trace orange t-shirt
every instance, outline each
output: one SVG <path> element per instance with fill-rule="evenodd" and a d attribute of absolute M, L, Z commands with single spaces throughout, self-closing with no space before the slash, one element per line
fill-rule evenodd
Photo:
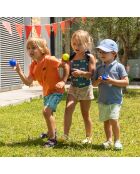
<path fill-rule="evenodd" d="M 33 80 L 35 80 L 39 82 L 39 83 L 43 88 L 43 95 L 46 96 L 53 93 L 64 93 L 64 88 L 60 89 L 56 89 L 55 86 L 60 80 L 61 82 L 59 75 L 58 70 L 60 63 L 60 62 L 56 57 L 52 56 L 45 56 L 42 60 L 38 62 L 34 61 L 31 63 L 30 67 L 30 71 L 29 76 L 33 78 Z"/>

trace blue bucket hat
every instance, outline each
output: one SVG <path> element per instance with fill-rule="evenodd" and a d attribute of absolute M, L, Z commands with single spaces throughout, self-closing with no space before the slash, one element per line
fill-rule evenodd
<path fill-rule="evenodd" d="M 115 41 L 114 41 L 110 39 L 105 39 L 101 41 L 98 47 L 95 47 L 102 50 L 106 52 L 112 52 L 113 51 L 117 53 L 118 51 L 118 46 Z"/>

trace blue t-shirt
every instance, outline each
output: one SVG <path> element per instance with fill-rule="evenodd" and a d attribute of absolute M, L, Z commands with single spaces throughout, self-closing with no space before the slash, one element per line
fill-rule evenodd
<path fill-rule="evenodd" d="M 88 67 L 89 63 L 89 62 L 85 57 L 84 59 L 78 60 L 73 60 L 70 62 L 70 66 L 71 72 L 75 69 L 81 70 L 84 71 L 89 71 L 89 65 Z M 81 88 L 87 86 L 89 86 L 91 84 L 91 80 L 84 77 L 75 77 L 71 75 L 71 82 L 72 86 Z"/>
<path fill-rule="evenodd" d="M 122 87 L 120 87 L 114 86 L 110 84 L 100 83 L 99 86 L 99 96 L 98 101 L 99 103 L 108 104 L 121 104 L 122 102 Z M 98 67 L 97 68 L 94 77 L 95 80 L 97 80 L 99 76 L 103 76 L 101 75 L 105 74 L 109 76 L 114 79 L 118 80 L 122 78 L 123 77 L 127 76 L 127 74 L 124 66 L 120 63 L 115 60 L 113 62 L 108 65 L 103 64 Z"/>

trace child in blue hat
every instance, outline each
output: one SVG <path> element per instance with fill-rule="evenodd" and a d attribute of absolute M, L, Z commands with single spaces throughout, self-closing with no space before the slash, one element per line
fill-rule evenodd
<path fill-rule="evenodd" d="M 112 135 L 114 135 L 114 148 L 117 150 L 121 150 L 123 147 L 120 141 L 120 128 L 118 118 L 119 120 L 119 113 L 121 108 L 122 102 L 122 87 L 126 87 L 129 83 L 128 76 L 125 69 L 123 65 L 116 60 L 118 51 L 118 46 L 115 41 L 114 41 L 110 39 L 104 39 L 104 40 L 100 42 L 99 46 L 97 48 L 99 55 L 100 59 L 102 60 L 103 64 L 98 67 L 97 67 L 93 80 L 93 86 L 98 86 L 99 90 L 99 96 L 98 100 L 99 104 L 99 120 L 104 123 L 104 129 L 106 137 L 106 141 L 102 144 L 105 149 L 111 148 L 113 144 L 112 141 Z"/>

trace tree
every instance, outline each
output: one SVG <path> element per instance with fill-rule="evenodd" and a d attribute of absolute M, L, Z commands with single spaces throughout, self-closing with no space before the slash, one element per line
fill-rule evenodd
<path fill-rule="evenodd" d="M 110 38 L 114 40 L 118 43 L 119 47 L 119 56 L 121 63 L 127 66 L 127 60 L 130 58 L 138 58 L 139 55 L 140 57 L 140 18 L 138 17 L 94 17 L 96 18 L 89 17 L 91 18 L 86 18 L 86 21 L 84 22 L 83 23 L 82 18 L 76 18 L 75 21 L 75 27 L 72 26 L 71 30 L 79 29 L 83 29 L 89 32 L 93 37 L 95 46 L 96 46 L 99 40 L 106 38 Z"/>

